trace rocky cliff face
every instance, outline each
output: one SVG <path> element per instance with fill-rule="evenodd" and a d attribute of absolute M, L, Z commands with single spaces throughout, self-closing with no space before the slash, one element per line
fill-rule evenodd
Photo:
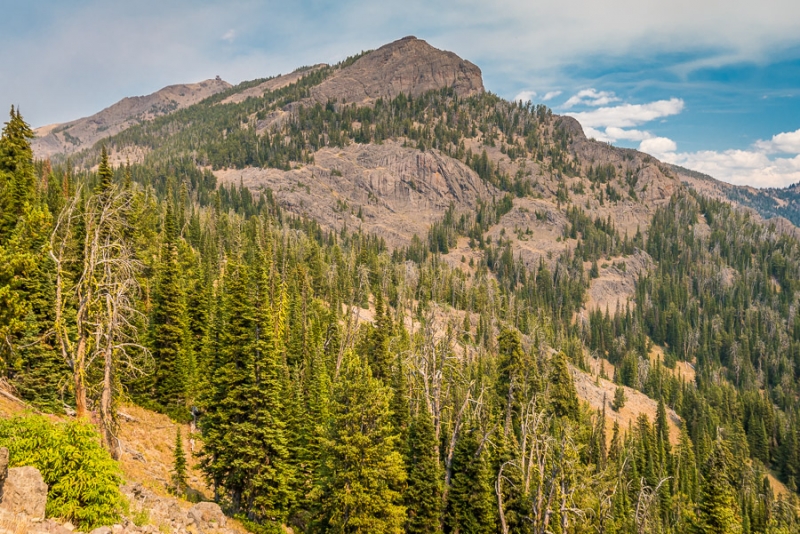
<path fill-rule="evenodd" d="M 406 245 L 415 234 L 423 238 L 430 224 L 439 219 L 451 203 L 461 209 L 475 209 L 479 198 L 488 200 L 502 193 L 483 181 L 467 166 L 434 150 L 425 152 L 403 147 L 399 142 L 387 142 L 381 145 L 351 145 L 343 149 L 326 148 L 315 153 L 315 164 L 289 171 L 256 168 L 215 171 L 220 182 L 236 185 L 240 183 L 255 191 L 269 189 L 284 208 L 295 213 L 312 217 L 326 227 L 339 230 L 344 225 L 352 229 L 360 227 L 384 238 L 391 247 Z"/>
<path fill-rule="evenodd" d="M 335 99 L 340 102 L 367 104 L 379 98 L 391 99 L 402 93 L 413 96 L 418 96 L 430 90 L 451 86 L 460 97 L 467 97 L 484 91 L 481 72 L 477 66 L 451 52 L 442 51 L 415 37 L 407 37 L 386 45 L 360 58 L 350 66 L 339 71 L 311 91 L 312 99 L 322 103 Z"/>
<path fill-rule="evenodd" d="M 169 86 L 147 96 L 129 97 L 91 116 L 66 123 L 47 126 L 39 128 L 35 131 L 37 138 L 33 140 L 32 147 L 37 158 L 47 158 L 57 154 L 72 154 L 92 146 L 99 140 L 116 134 L 141 121 L 149 120 L 189 106 L 231 87 L 230 83 L 217 79 L 212 79 L 194 84 L 182 84 Z"/>

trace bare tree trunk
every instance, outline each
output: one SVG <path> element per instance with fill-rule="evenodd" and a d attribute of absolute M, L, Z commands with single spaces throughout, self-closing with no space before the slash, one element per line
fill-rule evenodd
<path fill-rule="evenodd" d="M 114 434 L 115 424 L 115 420 L 113 410 L 113 355 L 111 350 L 107 350 L 104 355 L 104 370 L 103 387 L 101 396 L 100 409 L 101 420 L 104 444 L 111 454 L 114 459 L 119 459 L 119 447 L 117 438 Z"/>
<path fill-rule="evenodd" d="M 502 534 L 509 534 L 509 530 L 505 516 L 502 492 L 503 471 L 506 465 L 511 462 L 506 462 L 500 467 L 496 481 L 495 487 L 497 498 L 498 510 L 501 526 Z"/>
<path fill-rule="evenodd" d="M 85 418 L 88 414 L 86 376 L 86 371 L 84 366 L 85 362 L 86 346 L 86 341 L 85 337 L 81 337 L 78 343 L 75 357 L 73 360 L 73 372 L 75 388 L 76 410 L 76 418 Z"/>

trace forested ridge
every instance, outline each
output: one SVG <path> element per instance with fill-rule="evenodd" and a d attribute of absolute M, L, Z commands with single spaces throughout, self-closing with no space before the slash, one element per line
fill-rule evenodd
<path fill-rule="evenodd" d="M 486 533 L 799 532 L 800 416 L 796 411 L 800 372 L 799 241 L 727 205 L 681 188 L 655 212 L 647 228 L 630 237 L 610 219 L 588 214 L 593 203 L 636 201 L 638 168 L 624 172 L 601 161 L 582 161 L 570 148 L 571 135 L 546 107 L 508 103 L 488 93 L 462 100 L 448 89 L 361 106 L 337 104 L 295 105 L 335 67 L 315 70 L 299 82 L 239 104 L 219 105 L 228 93 L 127 130 L 72 162 L 33 161 L 31 130 L 14 108 L 0 138 L 0 335 L 3 378 L 16 394 L 43 412 L 91 417 L 110 456 L 124 455 L 116 438 L 120 403 L 132 402 L 182 421 L 198 418 L 197 457 L 176 459 L 176 493 L 183 494 L 185 461 L 199 462 L 218 503 L 256 532 L 278 532 L 283 524 L 297 532 Z M 437 150 L 463 161 L 503 195 L 481 201 L 471 214 L 450 207 L 425 235 L 392 250 L 378 237 L 347 226 L 334 230 L 283 209 L 270 192 L 216 183 L 213 167 L 308 165 L 320 147 L 378 143 L 391 139 L 421 151 Z M 510 157 L 540 162 L 559 181 L 553 204 L 565 215 L 561 239 L 577 243 L 529 268 L 511 249 L 511 239 L 486 236 L 520 198 L 541 197 L 547 189 L 523 171 L 510 176 L 483 151 L 472 151 L 475 140 Z M 615 310 L 591 309 L 585 321 L 580 314 L 600 264 L 641 252 L 653 258 L 653 267 L 638 277 L 633 301 Z M 612 363 L 619 394 L 595 411 L 579 399 L 573 376 L 588 372 L 593 357 Z M 609 425 L 609 413 L 626 403 L 624 385 L 657 401 L 656 417 Z M 106 150 L 130 143 L 150 148 L 143 161 L 112 168 Z M 443 258 L 465 237 L 479 259 L 471 268 L 453 266 Z M 248 125 L 288 106 L 290 117 L 266 131 Z M 586 192 L 564 177 L 585 177 L 593 196 L 581 206 L 570 199 Z M 678 361 L 693 365 L 697 378 L 689 383 L 672 370 Z M 670 439 L 669 409 L 680 417 L 679 439 Z M 779 495 L 767 475 L 779 478 L 790 492 Z M 655 345 L 664 348 L 663 362 L 649 358 Z"/>

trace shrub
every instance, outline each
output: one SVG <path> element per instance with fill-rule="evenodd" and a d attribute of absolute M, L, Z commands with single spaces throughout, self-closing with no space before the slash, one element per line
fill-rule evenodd
<path fill-rule="evenodd" d="M 93 426 L 86 422 L 54 422 L 42 416 L 25 416 L 0 421 L 0 446 L 8 447 L 10 455 L 10 466 L 34 466 L 40 471 L 49 488 L 46 512 L 48 516 L 68 520 L 82 529 L 87 531 L 97 527 L 116 523 L 125 503 L 118 487 L 122 481 L 118 465 L 101 445 L 99 436 Z"/>

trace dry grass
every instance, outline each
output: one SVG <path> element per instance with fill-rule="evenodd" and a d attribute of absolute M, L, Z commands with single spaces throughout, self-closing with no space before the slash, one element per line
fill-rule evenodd
<path fill-rule="evenodd" d="M 168 416 L 156 413 L 134 405 L 121 406 L 120 412 L 132 418 L 121 417 L 119 435 L 123 451 L 120 461 L 126 479 L 130 482 L 137 482 L 160 494 L 167 494 L 170 483 L 174 458 L 174 450 L 177 425 Z M 191 489 L 198 491 L 204 499 L 210 499 L 211 493 L 196 465 L 197 461 L 191 450 L 191 439 L 195 440 L 195 451 L 200 451 L 200 441 L 197 436 L 190 435 L 190 425 L 181 425 L 181 431 L 188 468 L 188 483 Z"/>
<path fill-rule="evenodd" d="M 31 532 L 32 528 L 32 523 L 28 518 L 11 514 L 4 514 L 0 518 L 0 534 L 27 534 Z"/>
<path fill-rule="evenodd" d="M 694 365 L 688 362 L 682 361 L 677 361 L 673 369 L 668 368 L 663 366 L 664 356 L 664 348 L 654 344 L 649 354 L 649 358 L 652 364 L 658 362 L 662 362 L 662 367 L 665 371 L 687 383 L 694 383 L 696 376 Z"/>
<path fill-rule="evenodd" d="M 617 422 L 623 431 L 634 425 L 638 417 L 642 414 L 646 415 L 651 422 L 655 421 L 658 406 L 657 402 L 637 390 L 624 386 L 626 401 L 624 406 L 617 412 L 611 409 L 611 405 L 617 385 L 608 380 L 593 376 L 571 366 L 573 376 L 578 396 L 581 400 L 588 403 L 593 410 L 602 410 L 604 401 L 605 405 L 607 436 L 610 442 L 614 422 Z M 680 437 L 680 418 L 675 411 L 667 408 L 667 415 L 670 443 L 675 444 L 679 443 Z"/>

